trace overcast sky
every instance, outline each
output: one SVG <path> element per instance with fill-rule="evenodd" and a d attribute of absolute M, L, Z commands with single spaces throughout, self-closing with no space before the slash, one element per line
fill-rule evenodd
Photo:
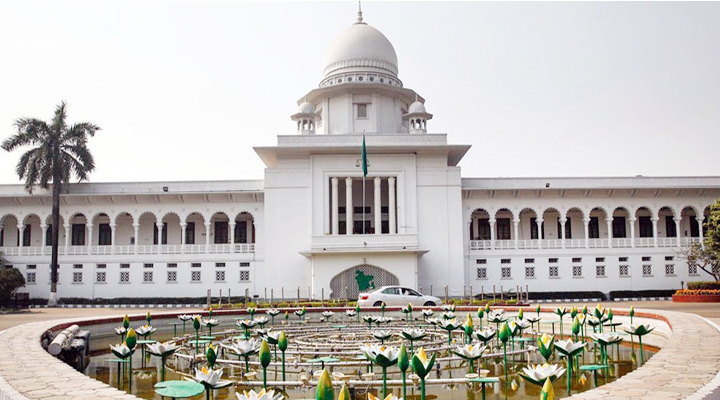
<path fill-rule="evenodd" d="M 691 175 L 720 175 L 720 3 L 620 3 L 533 3 L 363 2 L 364 20 L 385 34 L 397 50 L 400 80 L 426 98 L 427 110 L 435 116 L 428 124 L 430 133 L 447 133 L 449 143 L 473 145 L 461 164 L 463 177 Z M 112 2 L 46 3 L 0 3 L 0 138 L 14 134 L 13 120 L 26 116 L 49 119 L 60 100 L 69 102 L 69 121 L 92 121 L 103 128 L 89 143 L 98 165 L 90 181 L 148 181 L 262 179 L 264 166 L 251 147 L 274 145 L 278 134 L 295 134 L 295 125 L 288 117 L 296 111 L 296 101 L 320 83 L 324 50 L 333 37 L 355 21 L 357 3 Z M 21 153 L 1 153 L 0 158 L 0 183 L 18 183 L 14 168 Z"/>

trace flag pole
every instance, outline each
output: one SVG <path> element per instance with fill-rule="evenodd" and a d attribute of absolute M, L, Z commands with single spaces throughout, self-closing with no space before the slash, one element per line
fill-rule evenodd
<path fill-rule="evenodd" d="M 367 153 L 365 141 L 365 132 L 363 129 L 363 136 L 361 152 L 361 165 L 363 174 L 362 189 L 362 233 L 366 234 L 366 224 L 365 217 L 366 219 L 365 196 L 365 190 L 368 167 Z"/>

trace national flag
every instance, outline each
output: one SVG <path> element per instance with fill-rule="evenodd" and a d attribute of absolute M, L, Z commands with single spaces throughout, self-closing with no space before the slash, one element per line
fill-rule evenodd
<path fill-rule="evenodd" d="M 365 136 L 363 133 L 363 138 L 361 154 L 363 176 L 367 178 L 368 168 L 368 163 L 366 146 L 365 141 Z"/>

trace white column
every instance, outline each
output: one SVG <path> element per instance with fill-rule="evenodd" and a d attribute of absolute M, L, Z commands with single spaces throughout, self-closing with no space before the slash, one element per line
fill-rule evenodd
<path fill-rule="evenodd" d="M 345 218 L 346 216 L 346 235 L 352 235 L 353 233 L 354 222 L 353 209 L 353 188 L 352 184 L 353 182 L 351 177 L 347 177 L 345 180 L 346 192 L 345 196 L 346 198 L 346 203 L 345 207 L 346 211 Z"/>
<path fill-rule="evenodd" d="M 161 250 L 162 243 L 163 223 L 161 222 L 157 222 L 156 225 L 158 232 L 158 244 L 156 249 L 156 253 L 159 254 L 161 253 L 160 248 Z"/>
<path fill-rule="evenodd" d="M 184 254 L 185 252 L 185 240 L 187 224 L 186 222 L 183 222 L 180 224 L 181 228 L 181 254 Z"/>
<path fill-rule="evenodd" d="M 18 223 L 17 228 L 19 233 L 17 234 L 19 235 L 18 240 L 18 244 L 20 248 L 24 247 L 24 233 L 25 225 L 21 223 Z"/>
<path fill-rule="evenodd" d="M 246 240 L 247 244 L 249 244 L 254 243 L 253 238 L 253 220 L 251 219 L 246 222 L 246 236 L 247 234 Z"/>
<path fill-rule="evenodd" d="M 331 177 L 331 197 L 331 203 L 332 235 L 339 235 L 339 202 L 338 183 L 339 181 L 337 177 Z"/>
<path fill-rule="evenodd" d="M 388 177 L 389 199 L 389 234 L 396 234 L 396 207 L 395 184 L 395 177 Z"/>
<path fill-rule="evenodd" d="M 72 225 L 68 223 L 69 224 L 64 224 L 65 230 L 65 247 L 64 254 L 68 255 L 68 250 L 70 246 L 71 240 L 71 229 Z"/>
<path fill-rule="evenodd" d="M 560 228 L 560 234 L 561 246 L 563 249 L 566 248 L 566 244 L 565 240 L 566 236 L 566 228 L 565 226 L 568 219 L 565 217 L 560 218 L 559 216 Z"/>
<path fill-rule="evenodd" d="M 651 219 L 653 227 L 653 245 L 654 247 L 658 247 L 658 243 L 657 239 L 658 237 L 657 228 L 658 218 L 655 216 L 654 215 Z"/>
<path fill-rule="evenodd" d="M 491 249 L 495 249 L 496 232 L 495 229 L 496 220 L 494 218 L 490 218 L 489 221 L 490 229 Z"/>
<path fill-rule="evenodd" d="M 591 220 L 590 218 L 586 218 L 588 219 L 583 219 L 584 224 L 585 238 L 585 248 L 589 248 L 589 239 L 590 241 L 589 234 L 589 224 Z"/>
<path fill-rule="evenodd" d="M 538 247 L 541 248 L 542 248 L 542 236 L 543 238 L 542 232 L 543 234 L 542 229 L 543 219 L 541 218 L 537 218 L 536 221 L 538 237 Z"/>
<path fill-rule="evenodd" d="M 134 254 L 138 254 L 138 248 L 140 240 L 139 235 L 140 224 L 138 223 L 134 223 L 136 224 L 133 224 L 134 229 L 135 241 L 134 250 Z"/>
<path fill-rule="evenodd" d="M 513 236 L 515 244 L 515 248 L 517 249 L 518 248 L 519 234 L 519 224 L 520 220 L 518 219 L 513 219 L 513 223 L 514 227 Z"/>
<path fill-rule="evenodd" d="M 43 223 L 40 226 L 41 231 L 42 235 L 41 242 L 41 255 L 45 255 L 45 246 L 47 238 L 47 225 Z"/>
<path fill-rule="evenodd" d="M 680 246 L 680 227 L 681 219 L 679 218 L 674 218 L 676 233 L 675 239 L 676 238 L 675 242 L 676 246 Z"/>
<path fill-rule="evenodd" d="M 230 221 L 228 225 L 229 233 L 229 242 L 231 245 L 231 252 L 234 252 L 234 243 L 235 245 L 234 237 L 234 233 L 236 224 L 234 221 Z"/>
<path fill-rule="evenodd" d="M 94 224 L 91 223 L 87 224 L 87 230 L 88 234 L 87 243 L 86 245 L 88 249 L 88 254 L 90 254 L 90 249 L 92 245 L 93 231 L 93 225 Z"/>
<path fill-rule="evenodd" d="M 210 236 L 212 223 L 209 221 L 207 222 L 205 222 L 206 234 L 206 244 L 205 253 L 209 253 L 210 249 Z"/>
<path fill-rule="evenodd" d="M 111 241 L 110 245 L 111 249 L 111 254 L 115 254 L 116 236 L 116 225 L 113 223 L 110 224 L 111 234 Z"/>
<path fill-rule="evenodd" d="M 475 238 L 471 238 L 471 240 L 474 240 L 477 236 L 478 238 L 479 223 L 479 219 L 477 218 L 473 218 L 471 214 L 471 222 L 473 226 L 473 233 L 475 234 Z"/>
<path fill-rule="evenodd" d="M 636 247 L 635 244 L 635 226 L 636 218 L 632 217 L 629 220 L 630 224 L 631 240 L 631 246 L 632 248 Z"/>
<path fill-rule="evenodd" d="M 375 234 L 382 234 L 382 227 L 381 223 L 382 219 L 381 212 L 381 177 L 374 177 L 374 210 Z"/>
<path fill-rule="evenodd" d="M 702 216 L 696 216 L 696 219 L 698 223 L 699 236 L 699 240 L 702 247 L 704 248 L 704 240 L 703 223 L 704 215 Z"/>
<path fill-rule="evenodd" d="M 608 247 L 611 248 L 613 247 L 612 240 L 613 236 L 612 235 L 612 217 L 608 217 L 606 222 L 607 226 L 608 234 Z"/>

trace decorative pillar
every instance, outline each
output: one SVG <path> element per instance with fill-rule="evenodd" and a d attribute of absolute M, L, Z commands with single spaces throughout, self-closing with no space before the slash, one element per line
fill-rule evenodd
<path fill-rule="evenodd" d="M 72 225 L 68 223 L 69 224 L 64 224 L 65 232 L 65 241 L 64 254 L 66 255 L 68 254 L 68 250 L 70 246 L 71 240 L 71 229 Z"/>
<path fill-rule="evenodd" d="M 635 245 L 635 226 L 636 218 L 633 217 L 629 219 L 630 224 L 631 240 L 631 247 L 633 248 L 637 247 Z"/>
<path fill-rule="evenodd" d="M 699 216 L 701 217 L 696 216 L 697 224 L 698 222 L 699 240 L 702 247 L 703 249 L 704 247 L 704 241 L 703 222 L 704 216 Z"/>
<path fill-rule="evenodd" d="M 246 238 L 246 243 L 250 244 L 254 243 L 253 238 L 253 219 L 251 219 L 246 221 L 246 233 L 247 237 Z"/>
<path fill-rule="evenodd" d="M 43 223 L 40 226 L 41 231 L 42 235 L 41 242 L 41 255 L 45 255 L 45 246 L 47 238 L 47 225 Z"/>
<path fill-rule="evenodd" d="M 162 252 L 160 251 L 162 244 L 163 224 L 162 222 L 157 222 L 156 224 L 158 232 L 158 244 L 156 249 L 156 253 L 159 254 Z"/>
<path fill-rule="evenodd" d="M 541 218 L 537 218 L 536 221 L 538 237 L 538 247 L 541 248 L 542 248 L 542 242 L 543 234 L 542 229 L 543 219 Z"/>
<path fill-rule="evenodd" d="M 653 227 L 653 245 L 654 247 L 658 247 L 658 236 L 657 229 L 658 217 L 654 216 L 651 219 Z"/>
<path fill-rule="evenodd" d="M 479 219 L 477 218 L 472 217 L 472 214 L 471 217 L 471 222 L 473 229 L 473 233 L 475 234 L 475 238 L 471 238 L 471 240 L 476 240 L 474 239 L 478 237 L 479 229 Z"/>
<path fill-rule="evenodd" d="M 17 234 L 19 235 L 18 240 L 18 244 L 20 248 L 23 248 L 24 246 L 24 233 L 25 225 L 21 223 L 18 223 L 17 228 L 19 233 Z"/>
<path fill-rule="evenodd" d="M 352 235 L 354 226 L 353 201 L 353 190 L 352 182 L 353 182 L 351 177 L 347 177 L 345 180 L 346 192 L 345 197 L 346 195 L 346 215 L 345 213 L 346 221 L 346 235 Z"/>
<path fill-rule="evenodd" d="M 389 234 L 396 234 L 396 202 L 395 187 L 395 183 L 396 177 L 388 177 L 389 199 Z"/>
<path fill-rule="evenodd" d="M 613 240 L 612 229 L 612 217 L 608 217 L 606 221 L 608 233 L 608 244 L 609 248 L 612 248 L 613 247 L 612 238 Z"/>
<path fill-rule="evenodd" d="M 382 227 L 381 220 L 382 222 L 381 203 L 381 177 L 374 177 L 374 210 L 375 234 L 382 234 Z"/>
<path fill-rule="evenodd" d="M 491 249 L 495 250 L 495 239 L 496 235 L 495 228 L 496 221 L 494 218 L 490 218 L 489 221 L 490 229 Z"/>
<path fill-rule="evenodd" d="M 112 223 L 109 225 L 111 230 L 111 241 L 110 245 L 111 249 L 111 254 L 115 254 L 116 233 L 116 225 L 113 223 Z"/>
<path fill-rule="evenodd" d="M 520 220 L 518 219 L 513 219 L 514 230 L 513 233 L 515 247 L 517 250 L 519 243 L 519 224 Z"/>
<path fill-rule="evenodd" d="M 181 229 L 181 236 L 180 240 L 181 246 L 181 254 L 185 254 L 185 242 L 187 223 L 183 221 L 180 225 Z"/>
<path fill-rule="evenodd" d="M 590 241 L 589 234 L 589 224 L 591 220 L 590 218 L 586 218 L 588 219 L 583 219 L 584 224 L 585 240 L 585 248 L 589 248 L 589 239 Z"/>
<path fill-rule="evenodd" d="M 339 215 L 338 183 L 338 177 L 331 177 L 332 196 L 331 203 L 332 227 L 331 235 L 339 235 Z"/>
<path fill-rule="evenodd" d="M 134 254 L 138 254 L 138 248 L 140 240 L 139 236 L 139 232 L 140 226 L 139 222 L 133 224 L 134 230 L 135 239 L 134 250 Z"/>
<path fill-rule="evenodd" d="M 676 246 L 680 247 L 680 229 L 681 219 L 679 218 L 674 218 L 676 234 L 675 237 L 676 240 L 675 241 Z"/>
<path fill-rule="evenodd" d="M 560 216 L 558 219 L 560 223 L 560 230 L 561 248 L 566 248 L 566 240 L 565 242 L 566 236 L 566 226 L 567 218 L 565 217 L 560 218 Z"/>
<path fill-rule="evenodd" d="M 234 237 L 235 228 L 236 224 L 235 221 L 231 221 L 228 225 L 229 233 L 228 231 L 229 237 L 229 242 L 231 245 L 231 252 L 233 252 L 235 242 Z"/>
<path fill-rule="evenodd" d="M 212 225 L 210 221 L 206 222 L 205 221 L 206 235 L 206 245 L 205 252 L 206 254 L 210 252 L 210 239 L 211 227 Z"/>
<path fill-rule="evenodd" d="M 91 223 L 87 225 L 88 238 L 86 246 L 87 246 L 88 250 L 88 254 L 90 254 L 90 249 L 92 245 L 93 231 L 93 224 Z"/>

